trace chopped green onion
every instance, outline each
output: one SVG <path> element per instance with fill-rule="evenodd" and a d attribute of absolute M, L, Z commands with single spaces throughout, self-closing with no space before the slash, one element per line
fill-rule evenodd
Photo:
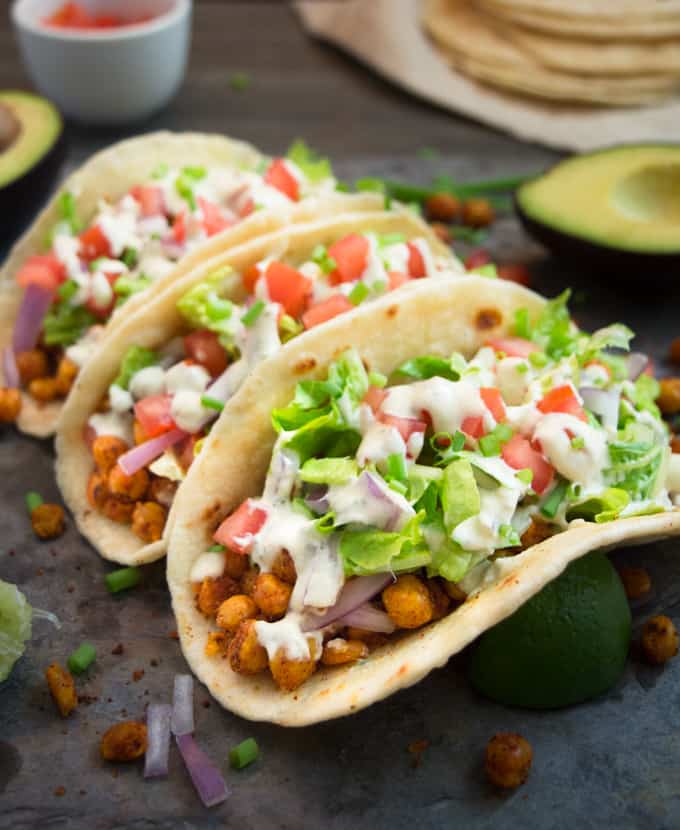
<path fill-rule="evenodd" d="M 401 453 L 392 453 L 387 458 L 387 474 L 392 478 L 402 482 L 406 480 L 408 475 L 405 458 Z"/>
<path fill-rule="evenodd" d="M 94 273 L 100 269 L 103 264 L 107 261 L 108 257 L 99 257 L 90 262 L 89 267 L 90 272 Z"/>
<path fill-rule="evenodd" d="M 153 179 L 161 179 L 165 177 L 169 171 L 169 167 L 167 163 L 160 163 L 153 171 L 151 175 Z"/>
<path fill-rule="evenodd" d="M 576 436 L 571 439 L 571 448 L 578 450 L 585 448 L 585 439 L 581 436 Z"/>
<path fill-rule="evenodd" d="M 498 438 L 492 433 L 490 433 L 479 438 L 478 445 L 483 455 L 487 457 L 498 456 L 501 454 L 501 444 Z"/>
<path fill-rule="evenodd" d="M 207 171 L 205 167 L 201 166 L 186 166 L 182 168 L 182 174 L 196 181 L 202 179 L 207 175 Z"/>
<path fill-rule="evenodd" d="M 201 405 L 206 408 L 212 409 L 219 412 L 224 409 L 224 403 L 221 401 L 207 395 L 203 395 L 201 398 Z"/>
<path fill-rule="evenodd" d="M 487 263 L 487 264 L 479 266 L 471 270 L 469 273 L 478 275 L 489 278 L 497 278 L 498 274 L 497 269 L 495 265 L 491 263 Z"/>
<path fill-rule="evenodd" d="M 250 86 L 251 82 L 250 76 L 247 72 L 237 71 L 232 73 L 229 79 L 229 85 L 232 90 L 239 92 L 245 91 Z"/>
<path fill-rule="evenodd" d="M 304 326 L 290 315 L 284 314 L 279 321 L 279 327 L 282 342 L 286 342 L 304 331 Z"/>
<path fill-rule="evenodd" d="M 246 326 L 250 326 L 254 324 L 265 308 L 265 303 L 261 300 L 257 300 L 241 318 L 242 323 Z"/>
<path fill-rule="evenodd" d="M 135 587 L 141 580 L 141 570 L 136 567 L 127 567 L 111 572 L 106 575 L 105 580 L 108 589 L 111 593 L 115 593 Z"/>
<path fill-rule="evenodd" d="M 523 483 L 527 485 L 530 485 L 533 479 L 533 471 L 528 468 L 523 468 L 515 473 L 516 478 Z"/>
<path fill-rule="evenodd" d="M 545 366 L 548 362 L 548 356 L 543 352 L 538 351 L 529 353 L 529 362 L 536 368 L 540 368 Z"/>
<path fill-rule="evenodd" d="M 318 265 L 324 274 L 329 274 L 336 270 L 337 264 L 335 260 L 328 253 L 327 247 L 319 243 L 314 249 L 311 257 L 312 261 Z"/>
<path fill-rule="evenodd" d="M 215 544 L 208 548 L 209 553 L 210 552 L 222 552 L 226 549 L 223 545 L 219 544 Z"/>
<path fill-rule="evenodd" d="M 368 287 L 363 282 L 358 282 L 349 294 L 348 298 L 353 305 L 358 305 L 365 300 L 369 293 Z"/>
<path fill-rule="evenodd" d="M 133 268 L 136 264 L 138 259 L 138 251 L 134 248 L 126 248 L 123 252 L 121 259 L 124 264 L 129 268 Z"/>
<path fill-rule="evenodd" d="M 379 294 L 384 292 L 387 286 L 387 282 L 381 280 L 377 280 L 372 283 L 370 287 L 373 292 Z"/>
<path fill-rule="evenodd" d="M 206 299 L 206 310 L 208 315 L 211 320 L 217 320 L 228 319 L 231 315 L 233 308 L 233 304 L 228 300 L 220 297 L 211 292 Z"/>
<path fill-rule="evenodd" d="M 542 514 L 549 518 L 553 518 L 557 512 L 566 495 L 569 484 L 566 480 L 561 479 L 543 503 L 540 509 Z"/>
<path fill-rule="evenodd" d="M 175 182 L 175 188 L 177 192 L 189 205 L 192 211 L 196 209 L 196 202 L 193 191 L 194 182 L 192 181 L 190 177 L 183 174 L 178 177 Z"/>
<path fill-rule="evenodd" d="M 520 374 L 526 374 L 528 371 L 529 366 L 525 363 L 518 363 L 515 368 L 516 372 Z"/>
<path fill-rule="evenodd" d="M 78 292 L 78 285 L 73 279 L 69 279 L 57 288 L 57 292 L 61 301 L 67 302 Z"/>
<path fill-rule="evenodd" d="M 380 388 L 384 388 L 387 383 L 387 377 L 383 374 L 379 372 L 375 371 L 368 372 L 368 378 L 369 384 L 375 387 Z"/>
<path fill-rule="evenodd" d="M 235 769 L 242 769 L 251 764 L 259 757 L 259 748 L 257 743 L 254 738 L 248 738 L 239 744 L 230 751 L 229 756 L 230 765 Z"/>
<path fill-rule="evenodd" d="M 380 235 L 378 241 L 379 247 L 384 248 L 393 245 L 405 242 L 405 237 L 403 233 L 395 232 Z"/>
<path fill-rule="evenodd" d="M 26 504 L 30 515 L 37 507 L 39 507 L 44 503 L 42 496 L 38 493 L 34 491 L 30 491 L 26 494 L 25 498 Z"/>
<path fill-rule="evenodd" d="M 68 191 L 64 191 L 59 198 L 59 210 L 61 217 L 70 227 L 72 233 L 77 234 L 82 228 L 82 224 L 79 219 L 77 213 L 77 203 L 74 195 Z"/>
<path fill-rule="evenodd" d="M 515 312 L 514 319 L 514 334 L 525 339 L 531 340 L 531 328 L 529 316 L 529 312 L 527 308 L 520 308 Z"/>
<path fill-rule="evenodd" d="M 95 648 L 89 643 L 85 642 L 78 647 L 69 657 L 67 662 L 69 670 L 74 674 L 82 674 L 91 664 L 95 660 L 96 654 Z"/>
<path fill-rule="evenodd" d="M 388 487 L 404 496 L 408 490 L 407 484 L 403 482 L 396 479 L 391 479 L 388 483 Z"/>

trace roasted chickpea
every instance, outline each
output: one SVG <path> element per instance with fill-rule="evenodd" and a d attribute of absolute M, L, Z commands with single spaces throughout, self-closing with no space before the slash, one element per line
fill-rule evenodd
<path fill-rule="evenodd" d="M 430 226 L 432 230 L 439 240 L 445 244 L 450 244 L 452 241 L 451 233 L 446 224 L 439 222 L 432 222 Z"/>
<path fill-rule="evenodd" d="M 223 576 L 216 578 L 208 577 L 201 582 L 198 590 L 196 599 L 198 609 L 205 615 L 209 617 L 214 617 L 220 606 L 226 599 L 239 593 L 239 588 L 238 584 L 235 580 L 228 576 Z"/>
<path fill-rule="evenodd" d="M 130 524 L 135 505 L 135 502 L 126 498 L 109 495 L 104 501 L 100 508 L 101 512 L 109 519 L 117 523 L 124 524 Z"/>
<path fill-rule="evenodd" d="M 271 573 L 260 573 L 256 580 L 253 589 L 252 598 L 265 616 L 272 618 L 283 616 L 287 610 L 293 588 Z"/>
<path fill-rule="evenodd" d="M 11 423 L 15 422 L 20 413 L 22 406 L 21 394 L 19 390 L 14 388 L 0 388 L 0 423 Z"/>
<path fill-rule="evenodd" d="M 532 761 L 532 750 L 529 742 L 520 735 L 512 733 L 497 733 L 488 743 L 486 748 L 485 765 L 486 774 L 491 783 L 498 787 L 509 789 L 516 788 L 525 782 L 528 777 Z"/>
<path fill-rule="evenodd" d="M 39 403 L 48 403 L 56 399 L 60 395 L 56 378 L 44 377 L 42 378 L 37 378 L 28 384 L 28 393 Z"/>
<path fill-rule="evenodd" d="M 467 594 L 461 589 L 457 583 L 448 581 L 444 581 L 443 584 L 444 589 L 451 599 L 457 602 L 464 602 L 467 598 Z"/>
<path fill-rule="evenodd" d="M 178 483 L 162 477 L 152 476 L 147 495 L 148 499 L 166 508 L 170 508 L 178 488 Z"/>
<path fill-rule="evenodd" d="M 680 377 L 674 377 L 672 378 L 664 378 L 659 381 L 660 387 L 660 392 L 656 402 L 664 415 L 673 415 L 680 412 Z"/>
<path fill-rule="evenodd" d="M 317 644 L 313 638 L 308 638 L 310 654 L 309 658 L 297 659 L 292 659 L 287 656 L 284 649 L 280 648 L 269 663 L 270 671 L 274 680 L 278 687 L 286 691 L 294 691 L 312 675 L 317 667 L 316 657 L 317 653 Z"/>
<path fill-rule="evenodd" d="M 354 627 L 347 627 L 345 630 L 345 638 L 350 641 L 358 640 L 366 644 L 370 650 L 383 646 L 388 642 L 388 637 L 380 633 Z"/>
<path fill-rule="evenodd" d="M 100 748 L 101 755 L 104 760 L 118 762 L 127 762 L 136 760 L 144 755 L 147 749 L 147 728 L 145 724 L 134 721 L 126 721 L 114 725 L 105 732 L 101 739 Z"/>
<path fill-rule="evenodd" d="M 382 599 L 386 610 L 390 618 L 397 627 L 409 629 L 417 628 L 431 621 L 434 613 L 434 605 L 429 591 L 425 584 L 414 575 L 402 575 L 397 580 L 382 591 Z"/>
<path fill-rule="evenodd" d="M 448 612 L 451 602 L 450 598 L 443 588 L 439 580 L 435 579 L 428 579 L 426 583 L 433 603 L 433 620 L 437 620 L 443 618 Z"/>
<path fill-rule="evenodd" d="M 224 554 L 225 559 L 224 574 L 228 575 L 235 579 L 240 579 L 245 573 L 248 568 L 248 557 L 234 552 L 228 549 L 225 549 Z"/>
<path fill-rule="evenodd" d="M 255 629 L 255 620 L 246 620 L 240 624 L 229 644 L 228 655 L 230 665 L 233 671 L 241 674 L 250 675 L 256 674 L 262 671 L 267 667 L 268 661 L 267 652 L 259 642 Z"/>
<path fill-rule="evenodd" d="M 243 574 L 240 581 L 242 592 L 247 595 L 252 596 L 259 573 L 258 567 L 249 567 Z"/>
<path fill-rule="evenodd" d="M 204 650 L 205 657 L 226 656 L 230 638 L 228 633 L 224 631 L 214 631 L 209 633 Z"/>
<path fill-rule="evenodd" d="M 140 500 L 144 497 L 149 485 L 149 475 L 145 468 L 140 469 L 132 475 L 127 475 L 117 463 L 109 472 L 107 480 L 107 486 L 112 494 L 118 496 L 123 496 L 134 501 Z"/>
<path fill-rule="evenodd" d="M 52 663 L 45 672 L 46 678 L 50 692 L 55 702 L 62 717 L 66 717 L 76 708 L 78 704 L 74 680 L 71 674 L 65 669 L 57 663 Z"/>
<path fill-rule="evenodd" d="M 146 442 L 149 438 L 139 421 L 135 419 L 133 426 L 133 436 L 135 445 L 139 445 Z"/>
<path fill-rule="evenodd" d="M 366 643 L 359 640 L 347 640 L 340 638 L 335 638 L 325 643 L 322 654 L 321 661 L 324 665 L 330 666 L 348 664 L 367 657 L 369 653 L 369 649 Z"/>
<path fill-rule="evenodd" d="M 532 519 L 529 527 L 525 530 L 520 539 L 522 548 L 526 549 L 541 542 L 555 534 L 555 528 L 551 525 L 545 522 L 536 519 Z"/>
<path fill-rule="evenodd" d="M 460 215 L 461 209 L 460 200 L 453 195 L 445 192 L 433 193 L 425 200 L 425 211 L 429 219 L 450 223 Z"/>
<path fill-rule="evenodd" d="M 664 615 L 658 615 L 647 621 L 643 628 L 641 640 L 642 651 L 647 662 L 659 665 L 665 663 L 678 653 L 679 643 L 678 633 L 671 619 Z"/>
<path fill-rule="evenodd" d="M 671 362 L 677 365 L 680 365 L 680 337 L 674 339 L 671 343 L 669 351 L 669 358 Z"/>
<path fill-rule="evenodd" d="M 619 573 L 626 595 L 628 599 L 637 599 L 651 590 L 651 581 L 648 572 L 643 568 L 624 566 L 619 569 Z"/>
<path fill-rule="evenodd" d="M 126 442 L 122 439 L 118 437 L 110 435 L 99 435 L 94 440 L 92 444 L 92 453 L 94 461 L 98 469 L 107 476 L 116 465 L 118 458 L 126 452 L 129 448 Z"/>
<path fill-rule="evenodd" d="M 132 531 L 144 542 L 148 544 L 158 541 L 162 538 L 167 516 L 167 510 L 156 502 L 150 501 L 145 502 L 137 502 L 132 513 Z"/>
<path fill-rule="evenodd" d="M 291 585 L 294 585 L 297 579 L 297 574 L 294 561 L 287 550 L 283 549 L 278 553 L 271 566 L 271 572 L 282 581 Z"/>
<path fill-rule="evenodd" d="M 106 500 L 110 495 L 106 483 L 106 477 L 101 473 L 97 472 L 93 472 L 90 476 L 87 487 L 87 495 L 88 503 L 94 508 L 100 510 L 102 509 Z"/>
<path fill-rule="evenodd" d="M 49 363 L 47 354 L 41 349 L 36 348 L 16 354 L 16 363 L 19 373 L 22 385 L 26 386 L 33 380 L 45 377 L 49 375 Z"/>
<path fill-rule="evenodd" d="M 68 395 L 79 372 L 79 367 L 66 357 L 62 357 L 57 368 L 56 381 L 59 395 L 65 397 Z"/>
<path fill-rule="evenodd" d="M 31 523 L 34 531 L 39 538 L 45 540 L 57 538 L 64 532 L 65 526 L 65 516 L 63 508 L 59 505 L 55 504 L 44 503 L 32 509 L 31 516 Z"/>
<path fill-rule="evenodd" d="M 463 223 L 468 226 L 478 228 L 485 227 L 493 223 L 496 217 L 494 209 L 486 199 L 476 198 L 466 200 L 463 204 L 462 213 Z"/>
<path fill-rule="evenodd" d="M 238 594 L 228 598 L 219 606 L 216 617 L 216 622 L 219 627 L 227 631 L 235 631 L 243 621 L 255 618 L 258 612 L 257 605 L 251 597 L 242 594 Z"/>

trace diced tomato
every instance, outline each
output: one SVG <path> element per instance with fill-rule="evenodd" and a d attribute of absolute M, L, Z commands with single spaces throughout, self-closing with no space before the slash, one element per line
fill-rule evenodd
<path fill-rule="evenodd" d="M 583 421 L 587 422 L 588 418 L 577 398 L 572 387 L 568 384 L 564 384 L 549 391 L 537 404 L 537 408 L 542 412 L 546 414 L 551 413 L 561 413 L 573 415 Z"/>
<path fill-rule="evenodd" d="M 154 438 L 177 427 L 171 414 L 172 395 L 160 394 L 141 399 L 134 406 L 135 415 L 145 434 L 150 438 Z"/>
<path fill-rule="evenodd" d="M 480 396 L 486 407 L 490 411 L 496 422 L 501 423 L 506 420 L 506 411 L 503 399 L 499 390 L 494 387 L 484 387 L 480 389 Z"/>
<path fill-rule="evenodd" d="M 521 264 L 506 264 L 497 266 L 498 277 L 505 280 L 510 281 L 526 286 L 531 285 L 531 276 L 527 267 Z"/>
<path fill-rule="evenodd" d="M 203 214 L 203 226 L 208 237 L 212 236 L 235 224 L 224 216 L 219 206 L 199 196 L 197 202 Z"/>
<path fill-rule="evenodd" d="M 354 309 L 354 305 L 344 294 L 336 294 L 312 306 L 302 314 L 302 321 L 306 329 L 310 329 L 331 319 L 341 314 Z"/>
<path fill-rule="evenodd" d="M 400 434 L 405 444 L 413 433 L 425 433 L 427 426 L 426 422 L 413 418 L 396 416 L 381 412 L 378 417 L 380 421 L 384 424 L 395 428 Z"/>
<path fill-rule="evenodd" d="M 222 522 L 213 537 L 216 542 L 223 545 L 233 552 L 244 555 L 248 554 L 253 545 L 255 536 L 259 533 L 265 522 L 267 517 L 266 511 L 253 505 L 252 501 L 248 499 L 240 505 L 238 509 Z"/>
<path fill-rule="evenodd" d="M 102 320 L 108 319 L 111 315 L 115 307 L 117 297 L 112 290 L 109 302 L 104 306 L 100 306 L 95 301 L 93 296 L 89 296 L 85 303 L 86 308 L 95 316 Z M 112 289 L 120 275 L 119 272 L 115 274 L 104 274 L 107 280 Z"/>
<path fill-rule="evenodd" d="M 363 402 L 369 405 L 373 412 L 377 414 L 383 402 L 387 396 L 387 390 L 374 386 L 369 386 L 365 396 Z"/>
<path fill-rule="evenodd" d="M 66 268 L 54 254 L 46 255 L 36 255 L 29 257 L 18 272 L 16 278 L 19 285 L 25 288 L 33 284 L 46 288 L 53 291 L 66 279 Z"/>
<path fill-rule="evenodd" d="M 98 224 L 96 224 L 80 234 L 81 249 L 83 257 L 87 260 L 91 261 L 100 257 L 110 257 L 112 253 L 109 241 Z"/>
<path fill-rule="evenodd" d="M 242 280 L 244 288 L 249 294 L 254 293 L 256 284 L 262 273 L 261 268 L 256 264 L 251 265 L 242 273 Z"/>
<path fill-rule="evenodd" d="M 142 217 L 151 217 L 165 214 L 165 204 L 162 190 L 158 187 L 149 185 L 136 185 L 130 189 L 130 195 L 140 204 Z"/>
<path fill-rule="evenodd" d="M 252 214 L 255 210 L 255 203 L 252 198 L 247 200 L 239 212 L 240 218 L 245 218 Z"/>
<path fill-rule="evenodd" d="M 388 273 L 389 285 L 389 290 L 394 290 L 398 288 L 410 280 L 409 276 L 401 272 L 395 271 L 391 271 Z"/>
<path fill-rule="evenodd" d="M 470 253 L 464 260 L 464 266 L 466 270 L 472 270 L 476 268 L 491 263 L 491 258 L 488 252 L 483 249 L 479 249 Z"/>
<path fill-rule="evenodd" d="M 501 454 L 504 461 L 515 470 L 530 469 L 533 474 L 531 486 L 536 493 L 541 494 L 549 487 L 553 479 L 554 469 L 538 450 L 534 449 L 526 438 L 517 432 L 509 441 L 502 445 Z"/>
<path fill-rule="evenodd" d="M 539 351 L 539 347 L 535 343 L 520 337 L 507 336 L 492 338 L 486 341 L 485 345 L 489 346 L 498 352 L 503 352 L 506 356 L 518 357 L 526 359 L 533 352 Z"/>
<path fill-rule="evenodd" d="M 273 160 L 265 174 L 264 179 L 266 183 L 275 188 L 281 192 L 293 201 L 299 201 L 299 185 L 297 180 L 288 169 L 284 159 L 279 158 Z"/>
<path fill-rule="evenodd" d="M 370 248 L 368 239 L 360 234 L 352 233 L 329 246 L 327 255 L 335 261 L 337 267 L 328 277 L 330 283 L 335 285 L 344 282 L 354 282 L 360 278 L 366 267 Z"/>
<path fill-rule="evenodd" d="M 177 458 L 178 462 L 184 471 L 188 471 L 196 456 L 195 448 L 197 443 L 205 437 L 205 433 L 202 429 L 199 433 L 189 435 L 181 441 L 174 447 L 174 451 Z"/>
<path fill-rule="evenodd" d="M 186 223 L 186 211 L 182 210 L 179 214 L 176 215 L 172 228 L 172 234 L 175 241 L 180 244 L 184 243 L 186 239 L 187 228 Z"/>
<path fill-rule="evenodd" d="M 79 4 L 75 2 L 66 2 L 49 17 L 44 18 L 43 22 L 49 25 L 64 27 L 82 28 L 86 28 L 92 25 L 92 19 L 87 10 Z"/>
<path fill-rule="evenodd" d="M 466 435 L 472 438 L 477 439 L 483 437 L 485 433 L 483 418 L 482 416 L 468 416 L 463 421 L 461 425 L 461 431 Z"/>
<path fill-rule="evenodd" d="M 409 251 L 408 266 L 409 275 L 413 278 L 422 278 L 426 276 L 426 270 L 425 261 L 422 254 L 417 245 L 408 241 L 407 246 Z"/>
<path fill-rule="evenodd" d="M 184 337 L 184 349 L 188 358 L 203 366 L 213 377 L 217 377 L 224 372 L 228 365 L 228 357 L 226 351 L 219 341 L 218 335 L 214 332 L 205 329 L 194 331 Z"/>
<path fill-rule="evenodd" d="M 283 263 L 274 261 L 269 264 L 265 276 L 269 297 L 272 301 L 280 303 L 288 314 L 297 319 L 302 314 L 312 290 L 312 281 L 295 269 Z"/>

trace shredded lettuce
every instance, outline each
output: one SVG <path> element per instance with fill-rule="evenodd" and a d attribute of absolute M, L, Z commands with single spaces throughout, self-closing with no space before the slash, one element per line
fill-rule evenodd
<path fill-rule="evenodd" d="M 350 457 L 342 458 L 310 458 L 302 467 L 298 476 L 304 482 L 316 484 L 341 485 L 346 483 L 359 473 L 357 461 Z"/>
<path fill-rule="evenodd" d="M 660 442 L 654 430 L 648 425 L 630 420 L 619 433 L 617 439 L 609 444 L 609 451 L 611 466 L 606 472 L 607 481 L 614 487 L 626 491 L 633 500 L 644 500 L 653 496 L 665 456 L 665 448 Z"/>
<path fill-rule="evenodd" d="M 444 526 L 450 536 L 457 526 L 465 520 L 479 513 L 481 505 L 480 496 L 472 464 L 466 459 L 456 459 L 444 469 L 441 492 Z"/>
<path fill-rule="evenodd" d="M 442 358 L 437 356 L 428 355 L 411 359 L 405 362 L 398 367 L 395 374 L 417 380 L 422 380 L 431 378 L 435 376 L 439 376 L 449 380 L 456 381 L 460 379 L 460 371 L 453 367 L 451 359 Z"/>
<path fill-rule="evenodd" d="M 396 533 L 375 530 L 357 531 L 346 530 L 340 535 L 339 551 L 346 575 L 365 575 L 388 572 L 399 573 L 428 566 L 432 559 L 431 553 L 423 538 L 420 528 L 421 515 L 415 515 L 400 532 Z"/>
<path fill-rule="evenodd" d="M 144 274 L 140 274 L 136 277 L 123 274 L 115 281 L 113 288 L 114 292 L 118 298 L 117 305 L 122 304 L 133 295 L 141 292 L 147 289 L 151 285 L 152 280 Z"/>
<path fill-rule="evenodd" d="M 326 158 L 322 157 L 305 143 L 302 139 L 297 139 L 288 150 L 287 154 L 287 158 L 298 166 L 310 183 L 316 184 L 333 177 L 333 173 L 330 161 Z"/>
<path fill-rule="evenodd" d="M 129 384 L 133 376 L 142 369 L 158 364 L 158 355 L 153 351 L 147 348 L 139 346 L 132 346 L 127 351 L 121 363 L 120 370 L 118 375 L 113 382 L 113 385 L 117 385 L 123 389 L 128 389 Z"/>
<path fill-rule="evenodd" d="M 182 296 L 177 303 L 177 308 L 186 320 L 196 328 L 208 329 L 218 334 L 220 342 L 224 347 L 228 348 L 233 345 L 235 326 L 239 325 L 238 317 L 234 313 L 234 304 L 220 295 L 226 278 L 232 270 L 228 267 L 218 271 L 211 275 L 203 282 L 195 286 Z"/>
<path fill-rule="evenodd" d="M 49 346 L 68 346 L 74 344 L 85 334 L 88 329 L 97 323 L 97 318 L 83 306 L 72 306 L 67 302 L 62 302 L 54 305 L 50 308 L 43 322 L 43 335 L 45 344 Z"/>
<path fill-rule="evenodd" d="M 621 512 L 631 501 L 629 493 L 624 489 L 609 487 L 599 494 L 592 496 L 581 502 L 569 507 L 566 518 L 570 521 L 579 518 L 598 523 L 610 521 L 618 517 Z"/>

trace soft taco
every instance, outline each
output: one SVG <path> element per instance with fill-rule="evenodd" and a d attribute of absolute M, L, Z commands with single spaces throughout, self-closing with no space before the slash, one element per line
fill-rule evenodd
<path fill-rule="evenodd" d="M 286 158 L 269 159 L 247 144 L 216 135 L 162 132 L 121 142 L 94 156 L 65 181 L 61 189 L 13 249 L 0 275 L 0 385 L 18 387 L 23 391 L 18 427 L 31 435 L 46 436 L 53 432 L 60 409 L 77 373 L 91 353 L 104 324 L 120 317 L 117 310 L 144 303 L 151 288 L 155 291 L 219 251 L 285 224 L 348 209 L 378 209 L 383 202 L 376 194 L 344 195 L 335 192 L 336 183 L 328 162 L 312 154 L 301 141 L 294 144 Z"/>
<path fill-rule="evenodd" d="M 586 336 L 570 319 L 564 296 L 549 302 L 515 284 L 474 275 L 457 280 L 415 283 L 291 345 L 255 370 L 221 415 L 178 497 L 169 545 L 167 575 L 183 651 L 194 672 L 223 706 L 247 718 L 297 727 L 354 712 L 416 682 L 512 612 L 575 559 L 594 549 L 646 541 L 680 532 L 680 517 L 671 500 L 680 491 L 679 456 L 670 456 L 667 430 L 654 404 L 656 381 L 642 372 L 647 358 L 625 352 L 632 332 L 617 324 Z"/>
<path fill-rule="evenodd" d="M 213 258 L 177 280 L 116 327 L 104 339 L 76 381 L 57 430 L 57 476 L 63 495 L 81 530 L 105 558 L 125 564 L 138 564 L 159 558 L 165 551 L 163 534 L 174 495 L 228 398 L 233 395 L 253 367 L 292 340 L 304 340 L 309 332 L 335 316 L 348 313 L 409 282 L 461 275 L 462 266 L 422 221 L 407 209 L 397 208 L 389 212 L 362 212 L 298 225 L 260 237 Z"/>

